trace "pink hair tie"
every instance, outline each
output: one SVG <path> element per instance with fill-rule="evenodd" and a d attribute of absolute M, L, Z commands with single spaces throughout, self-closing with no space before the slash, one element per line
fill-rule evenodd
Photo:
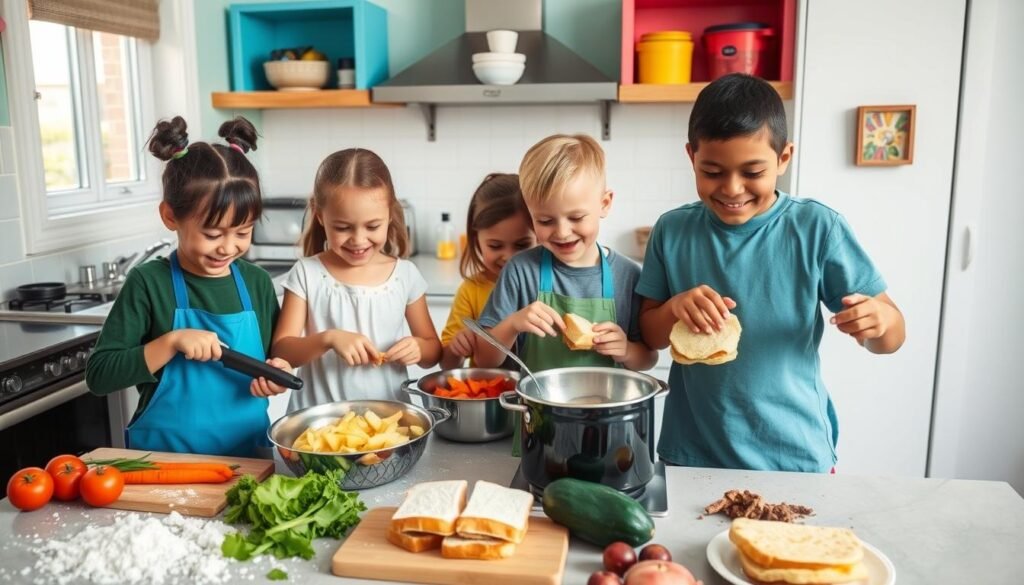
<path fill-rule="evenodd" d="M 243 155 L 246 154 L 242 147 L 237 144 L 233 143 L 229 143 L 229 146 L 234 149 L 243 154 Z"/>

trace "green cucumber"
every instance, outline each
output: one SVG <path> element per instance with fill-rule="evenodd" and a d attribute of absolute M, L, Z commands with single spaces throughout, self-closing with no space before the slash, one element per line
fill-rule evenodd
<path fill-rule="evenodd" d="M 571 534 L 599 546 L 604 547 L 613 542 L 622 541 L 634 547 L 653 539 L 655 524 L 644 507 L 634 499 L 610 487 L 597 483 L 570 478 L 562 478 L 549 483 L 544 489 L 542 501 L 544 513 L 555 522 L 568 528 Z"/>

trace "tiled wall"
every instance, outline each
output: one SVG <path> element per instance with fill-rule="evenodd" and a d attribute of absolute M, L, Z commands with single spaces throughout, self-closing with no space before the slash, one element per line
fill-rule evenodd
<path fill-rule="evenodd" d="M 94 245 L 28 258 L 24 252 L 23 236 L 12 127 L 0 125 L 0 299 L 7 300 L 14 296 L 14 289 L 20 285 L 33 282 L 55 281 L 73 283 L 78 281 L 78 266 L 86 264 L 95 264 L 99 273 L 103 261 L 111 261 L 117 256 L 130 254 L 143 249 L 150 243 L 167 234 L 160 234 L 98 243 Z"/>
<path fill-rule="evenodd" d="M 420 228 L 419 249 L 427 250 L 442 211 L 450 211 L 458 229 L 463 230 L 469 197 L 482 178 L 492 171 L 517 172 L 522 157 L 530 146 L 548 134 L 581 132 L 600 137 L 600 117 L 597 105 L 441 107 L 437 110 L 437 142 L 427 142 L 423 115 L 418 107 L 339 110 L 264 111 L 259 152 L 262 179 L 267 196 L 308 196 L 317 166 L 329 152 L 355 146 L 372 149 L 384 159 L 392 172 L 398 194 L 413 203 Z M 616 192 L 612 211 L 601 227 L 601 241 L 625 254 L 638 255 L 633 228 L 653 224 L 660 214 L 696 197 L 692 167 L 685 153 L 686 124 L 691 109 L 690 105 L 616 105 L 612 107 L 611 140 L 600 142 L 606 153 L 608 186 Z"/>

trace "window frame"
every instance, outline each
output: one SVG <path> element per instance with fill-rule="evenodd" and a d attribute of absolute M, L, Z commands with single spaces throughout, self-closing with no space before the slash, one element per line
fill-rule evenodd
<path fill-rule="evenodd" d="M 78 73 L 83 91 L 81 96 L 86 167 L 79 175 L 88 179 L 89 187 L 52 195 L 47 192 L 44 167 L 27 10 L 25 0 L 0 0 L 8 30 L 2 37 L 9 82 L 8 94 L 17 160 L 17 181 L 20 193 L 22 229 L 26 256 L 163 230 L 156 208 L 160 197 L 160 162 L 145 152 L 145 120 L 156 120 L 156 70 L 152 45 L 139 39 L 135 44 L 139 70 L 135 89 L 141 98 L 134 130 L 140 148 L 139 163 L 143 170 L 145 180 L 107 183 L 104 174 L 104 156 L 100 131 L 100 113 L 95 81 L 92 30 L 75 29 L 78 58 Z"/>

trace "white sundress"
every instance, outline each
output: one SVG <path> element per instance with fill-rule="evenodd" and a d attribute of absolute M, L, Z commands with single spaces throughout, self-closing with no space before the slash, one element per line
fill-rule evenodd
<path fill-rule="evenodd" d="M 428 285 L 415 265 L 408 260 L 398 259 L 392 273 L 384 283 L 370 286 L 344 284 L 330 274 L 318 256 L 301 258 L 289 272 L 282 286 L 307 302 L 306 335 L 332 329 L 340 329 L 365 335 L 380 352 L 384 352 L 400 339 L 411 334 L 405 316 L 406 307 L 425 294 Z M 371 399 L 399 400 L 408 401 L 401 393 L 400 386 L 408 377 L 407 366 L 389 362 L 379 367 L 371 365 L 350 366 L 331 349 L 319 358 L 300 368 L 298 374 L 304 381 L 303 389 L 292 392 L 288 407 L 289 412 L 332 401 Z"/>

